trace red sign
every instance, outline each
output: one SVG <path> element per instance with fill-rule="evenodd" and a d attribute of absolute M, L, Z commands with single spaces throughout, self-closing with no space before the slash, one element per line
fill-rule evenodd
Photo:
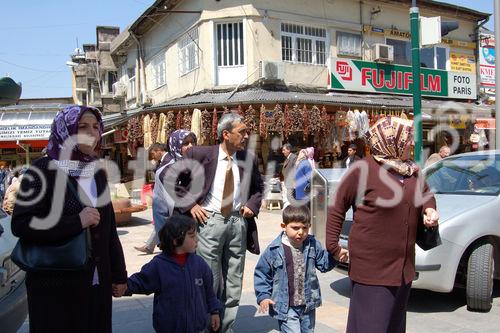
<path fill-rule="evenodd" d="M 475 128 L 478 129 L 495 129 L 496 127 L 495 118 L 477 118 L 476 121 Z"/>
<path fill-rule="evenodd" d="M 125 130 L 117 130 L 113 133 L 114 135 L 114 142 L 116 143 L 120 143 L 127 142 L 128 138 L 128 130 L 124 129 Z"/>

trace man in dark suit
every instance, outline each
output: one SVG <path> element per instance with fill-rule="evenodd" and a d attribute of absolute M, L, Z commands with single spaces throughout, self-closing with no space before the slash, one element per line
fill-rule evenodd
<path fill-rule="evenodd" d="M 198 221 L 199 240 L 197 253 L 204 258 L 211 268 L 214 276 L 214 289 L 218 294 L 223 305 L 221 332 L 233 332 L 233 326 L 237 312 L 241 295 L 245 254 L 247 246 L 247 223 L 246 218 L 254 218 L 259 212 L 262 198 L 263 184 L 255 156 L 244 149 L 248 138 L 247 126 L 243 123 L 243 117 L 235 113 L 226 113 L 220 120 L 217 129 L 220 145 L 192 147 L 188 152 L 186 158 L 198 162 L 202 167 L 190 172 L 190 184 L 184 187 L 185 192 L 183 200 L 184 204 L 180 205 L 176 209 L 185 214 L 189 214 Z M 200 189 L 197 194 L 190 193 L 197 185 Z M 204 186 L 200 185 L 204 180 Z"/>
<path fill-rule="evenodd" d="M 149 149 L 150 159 L 155 161 L 156 163 L 155 172 L 166 163 L 168 162 L 167 155 L 167 151 L 165 147 L 165 145 L 158 143 L 153 143 Z"/>
<path fill-rule="evenodd" d="M 342 167 L 344 168 L 348 168 L 355 162 L 362 159 L 357 155 L 357 145 L 355 144 L 350 144 L 348 148 L 348 155 L 342 162 Z"/>
<path fill-rule="evenodd" d="M 285 160 L 282 168 L 283 182 L 283 187 L 287 190 L 283 195 L 284 198 L 288 198 L 288 196 L 292 194 L 292 191 L 294 187 L 295 167 L 296 158 L 297 158 L 296 154 L 292 153 L 292 147 L 290 143 L 285 143 L 282 148 L 282 152 L 285 157 Z"/>

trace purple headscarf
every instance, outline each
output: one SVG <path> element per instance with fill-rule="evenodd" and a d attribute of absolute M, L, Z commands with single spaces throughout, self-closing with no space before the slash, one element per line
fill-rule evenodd
<path fill-rule="evenodd" d="M 192 136 L 194 140 L 193 144 L 196 144 L 197 140 L 197 139 L 196 135 L 192 132 L 187 130 L 182 129 L 172 132 L 170 135 L 168 143 L 169 147 L 169 156 L 175 160 L 182 159 L 182 154 L 181 149 L 183 145 L 183 143 L 186 137 L 191 136 Z"/>
<path fill-rule="evenodd" d="M 78 123 L 85 112 L 88 111 L 94 114 L 99 124 L 99 134 L 102 135 L 103 131 L 103 124 L 101 115 L 98 109 L 91 107 L 73 105 L 65 108 L 61 111 L 57 113 L 51 126 L 51 132 L 47 147 L 47 153 L 50 158 L 54 160 L 59 160 L 64 143 L 69 137 L 78 133 Z M 97 157 L 82 153 L 76 144 L 71 153 L 71 160 L 74 160 L 82 162 L 91 162 L 97 159 Z M 99 142 L 96 149 L 100 149 L 100 142 Z"/>

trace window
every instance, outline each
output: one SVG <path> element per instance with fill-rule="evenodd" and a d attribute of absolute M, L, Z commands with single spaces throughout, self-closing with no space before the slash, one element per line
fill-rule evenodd
<path fill-rule="evenodd" d="M 198 54 L 198 47 L 199 49 L 198 40 L 198 29 L 196 28 L 186 34 L 182 37 L 178 43 L 179 57 L 179 72 L 181 76 L 199 67 Z"/>
<path fill-rule="evenodd" d="M 421 67 L 436 69 L 447 70 L 447 66 L 448 52 L 447 48 L 436 46 L 421 49 L 420 58 Z M 411 45 L 410 41 L 406 41 L 393 39 L 386 39 L 386 44 L 394 46 L 394 63 L 404 65 L 411 65 Z"/>
<path fill-rule="evenodd" d="M 352 56 L 361 57 L 361 35 L 357 34 L 342 32 L 338 31 L 336 35 L 337 39 L 337 54 L 339 55 Z"/>
<path fill-rule="evenodd" d="M 165 53 L 161 52 L 150 61 L 149 70 L 151 89 L 155 89 L 162 86 L 166 84 L 166 70 Z"/>
<path fill-rule="evenodd" d="M 117 81 L 117 72 L 115 71 L 109 71 L 107 74 L 107 85 L 108 93 L 111 94 L 113 90 L 112 88 L 113 84 Z"/>
<path fill-rule="evenodd" d="M 421 63 L 421 67 L 432 68 L 437 69 L 446 70 L 447 56 L 447 49 L 442 47 L 434 46 L 433 47 L 423 48 L 421 50 L 421 57 L 420 61 Z"/>
<path fill-rule="evenodd" d="M 128 90 L 127 95 L 128 99 L 132 99 L 136 97 L 136 90 L 135 71 L 135 67 L 131 68 L 129 68 L 127 69 L 128 79 Z"/>
<path fill-rule="evenodd" d="M 286 23 L 281 23 L 281 30 L 282 52 L 282 61 L 316 64 L 324 65 L 326 62 L 326 29 L 312 27 Z"/>
<path fill-rule="evenodd" d="M 244 65 L 243 38 L 243 22 L 237 23 L 222 23 L 216 25 L 217 51 L 217 62 L 218 66 L 225 67 L 237 66 Z"/>

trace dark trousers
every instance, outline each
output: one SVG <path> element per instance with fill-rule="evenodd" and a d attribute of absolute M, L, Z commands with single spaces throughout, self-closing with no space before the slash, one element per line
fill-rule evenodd
<path fill-rule="evenodd" d="M 404 333 L 406 329 L 406 310 L 411 287 L 411 282 L 405 285 L 404 282 L 400 287 L 368 285 L 357 283 L 353 281 L 351 287 L 351 294 L 347 328 L 347 333 Z"/>

